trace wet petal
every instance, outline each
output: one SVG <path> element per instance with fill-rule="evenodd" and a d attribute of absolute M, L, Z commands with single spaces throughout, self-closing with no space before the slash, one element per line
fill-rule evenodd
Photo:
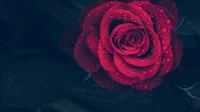
<path fill-rule="evenodd" d="M 129 85 L 129 86 L 137 83 L 141 81 L 139 78 L 132 78 L 128 77 L 121 73 L 116 69 L 116 71 L 114 72 L 110 72 L 108 71 L 110 77 L 117 82 L 124 85 Z"/>
<path fill-rule="evenodd" d="M 113 56 L 106 50 L 105 49 L 103 46 L 101 41 L 99 41 L 98 51 L 99 57 L 100 62 L 102 67 L 107 71 L 112 71 L 112 72 L 116 71 L 115 64 L 114 66 Z"/>
<path fill-rule="evenodd" d="M 91 10 L 98 6 L 98 4 L 96 2 L 94 3 L 84 7 L 81 12 L 79 21 L 80 29 L 82 30 L 84 19 L 85 21 L 85 18 Z"/>
<path fill-rule="evenodd" d="M 183 47 L 181 38 L 177 35 L 176 35 L 174 31 L 172 34 L 172 42 L 171 43 L 173 51 L 174 57 L 174 59 L 173 70 L 177 68 L 181 61 L 181 60 L 183 53 Z"/>
<path fill-rule="evenodd" d="M 178 9 L 175 4 L 173 0 L 151 0 L 152 3 L 155 4 L 159 5 L 165 8 L 170 12 L 173 14 L 174 18 L 174 19 L 178 21 Z"/>
<path fill-rule="evenodd" d="M 139 17 L 145 26 L 147 25 L 148 26 L 153 27 L 153 23 L 151 19 L 151 18 L 148 13 L 144 11 L 141 7 L 138 6 L 133 3 L 128 3 L 130 4 L 125 4 L 124 9 L 128 10 Z"/>
<path fill-rule="evenodd" d="M 83 33 L 79 36 L 79 37 L 75 45 L 74 52 L 74 56 L 76 61 L 79 66 L 88 72 L 93 73 L 93 72 L 97 72 L 99 70 L 100 66 L 100 64 L 98 58 L 95 57 L 89 49 L 87 45 L 87 35 Z"/>
<path fill-rule="evenodd" d="M 157 74 L 160 76 L 163 76 L 167 74 L 171 71 L 173 65 L 174 59 L 173 52 L 172 51 L 172 47 L 170 46 L 163 54 L 162 59 L 162 63 L 159 70 Z"/>
<path fill-rule="evenodd" d="M 171 37 L 171 32 L 172 26 L 171 22 L 169 23 L 167 22 L 169 19 L 163 10 L 162 10 L 158 8 L 154 5 L 149 2 L 132 2 L 135 4 L 141 7 L 155 19 L 155 31 L 156 31 L 158 35 L 160 40 L 162 41 L 161 46 L 162 44 L 162 50 L 165 51 L 168 47 L 170 45 Z"/>
<path fill-rule="evenodd" d="M 156 6 L 165 12 L 169 19 L 170 20 L 165 21 L 169 24 L 170 23 L 172 23 L 172 30 L 175 30 L 177 26 L 177 22 L 178 22 L 177 18 L 175 18 L 171 12 L 170 12 L 165 8 L 161 6 Z"/>
<path fill-rule="evenodd" d="M 107 12 L 106 13 L 103 17 L 102 20 L 100 28 L 100 37 L 102 41 L 103 45 L 106 49 L 107 51 L 111 53 L 112 52 L 112 48 L 109 41 L 109 35 L 110 37 L 109 33 L 110 34 L 109 30 L 111 23 L 115 20 L 122 20 L 125 24 L 126 22 L 133 23 L 143 26 L 141 20 L 136 16 L 130 12 L 122 9 L 117 9 L 117 6 L 116 8 Z"/>
<path fill-rule="evenodd" d="M 114 62 L 118 70 L 123 74 L 128 77 L 135 78 L 139 78 L 141 80 L 145 80 L 150 78 L 154 76 L 157 72 L 160 66 L 161 61 L 161 57 L 158 62 L 150 66 L 146 67 L 139 67 L 133 66 L 124 61 L 120 56 L 120 55 L 114 52 Z"/>
<path fill-rule="evenodd" d="M 145 67 L 153 64 L 157 62 L 156 61 L 160 58 L 162 52 L 161 51 L 160 39 L 159 41 L 157 34 L 154 32 L 152 28 L 148 27 L 147 26 L 150 35 L 148 35 L 152 37 L 150 37 L 151 39 L 152 46 L 151 50 L 152 48 L 152 53 L 148 55 L 149 56 L 143 58 L 139 57 L 129 56 L 123 56 L 124 60 L 128 63 L 135 66 L 140 67 Z"/>
<path fill-rule="evenodd" d="M 90 32 L 92 33 L 88 34 L 87 39 L 87 44 L 91 52 L 97 57 L 98 57 L 98 49 L 99 37 L 96 32 Z"/>
<path fill-rule="evenodd" d="M 104 4 L 103 4 L 91 10 L 87 15 L 84 20 L 83 27 L 83 31 L 86 33 L 88 33 L 94 30 L 99 30 L 99 27 L 101 26 L 99 26 L 103 16 L 109 9 L 115 5 L 119 4 L 119 2 L 109 2 Z"/>
<path fill-rule="evenodd" d="M 127 44 L 128 42 L 129 41 L 124 39 L 127 38 L 124 36 L 131 33 L 132 30 L 132 32 L 143 33 L 143 32 L 138 30 L 142 29 L 141 27 L 134 24 L 128 23 L 123 23 L 125 24 L 121 24 L 116 27 L 112 32 L 110 37 L 109 38 L 110 43 L 114 50 L 123 55 L 135 54 L 139 52 L 140 51 L 139 46 L 133 46 L 133 45 L 129 47 L 124 45 L 124 47 L 122 44 L 122 43 L 119 42 L 122 40 L 124 40 L 124 43 L 126 40 Z M 126 49 L 123 49 L 122 50 L 122 45 L 123 47 L 124 48 Z M 143 40 L 142 36 L 140 39 Z M 136 45 L 138 45 L 137 43 Z"/>
<path fill-rule="evenodd" d="M 133 85 L 132 84 L 132 88 L 137 89 L 135 90 L 146 91 L 151 90 L 156 87 L 163 81 L 162 77 L 156 76 L 152 78 L 138 83 Z"/>
<path fill-rule="evenodd" d="M 98 72 L 92 73 L 92 77 L 93 79 L 99 86 L 107 89 L 112 89 L 110 90 L 114 89 L 117 89 L 118 85 L 118 83 L 111 79 L 108 75 L 104 70 L 100 69 Z"/>

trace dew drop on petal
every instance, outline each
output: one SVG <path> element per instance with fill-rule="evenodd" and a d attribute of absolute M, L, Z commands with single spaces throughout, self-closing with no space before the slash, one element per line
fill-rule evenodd
<path fill-rule="evenodd" d="M 170 59 L 166 59 L 166 62 L 170 62 Z"/>
<path fill-rule="evenodd" d="M 165 33 L 167 29 L 165 28 L 164 27 L 162 31 Z"/>
<path fill-rule="evenodd" d="M 164 52 L 167 48 L 167 46 L 163 46 L 163 47 Z"/>
<path fill-rule="evenodd" d="M 146 74 L 148 72 L 144 71 L 143 74 Z"/>
<path fill-rule="evenodd" d="M 156 65 L 160 64 L 159 60 L 158 62 L 157 60 Z"/>
<path fill-rule="evenodd" d="M 171 23 L 170 20 L 165 21 L 169 24 Z"/>

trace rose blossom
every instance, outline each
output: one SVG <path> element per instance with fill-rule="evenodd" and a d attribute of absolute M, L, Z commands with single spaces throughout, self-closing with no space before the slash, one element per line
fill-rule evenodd
<path fill-rule="evenodd" d="M 99 86 L 109 89 L 116 89 L 120 85 L 128 86 L 138 90 L 151 90 L 161 83 L 164 75 L 175 69 L 179 65 L 182 55 L 182 43 L 179 37 L 175 33 L 175 29 L 177 25 L 178 12 L 173 0 L 134 0 L 132 3 L 132 0 L 99 0 L 94 4 L 87 7 L 81 12 L 80 27 L 81 33 L 75 44 L 74 53 L 74 57 L 78 65 L 86 71 L 92 74 L 92 77 Z M 65 39 L 69 39 L 66 36 Z"/>

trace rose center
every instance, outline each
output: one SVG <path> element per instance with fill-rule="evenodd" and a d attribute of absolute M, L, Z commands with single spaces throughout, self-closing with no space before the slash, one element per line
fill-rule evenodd
<path fill-rule="evenodd" d="M 115 27 L 110 36 L 110 42 L 113 48 L 119 53 L 123 55 L 135 55 L 140 54 L 141 48 L 147 39 L 143 38 L 147 36 L 144 28 L 140 26 L 134 24 L 128 23 L 123 23 L 125 24 L 121 24 L 116 27 Z"/>

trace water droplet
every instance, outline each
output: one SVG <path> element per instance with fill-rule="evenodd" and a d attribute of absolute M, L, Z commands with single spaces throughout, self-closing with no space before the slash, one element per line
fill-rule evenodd
<path fill-rule="evenodd" d="M 116 74 L 117 75 L 119 75 L 118 71 Z"/>
<path fill-rule="evenodd" d="M 146 71 L 143 71 L 143 74 L 146 74 Z"/>
<path fill-rule="evenodd" d="M 169 24 L 171 23 L 170 20 L 165 21 Z"/>
<path fill-rule="evenodd" d="M 166 50 L 167 48 L 167 46 L 163 46 L 163 50 Z"/>
<path fill-rule="evenodd" d="M 160 10 L 160 12 L 163 12 L 163 10 Z"/>
<path fill-rule="evenodd" d="M 150 72 L 153 72 L 153 70 L 150 70 Z"/>
<path fill-rule="evenodd" d="M 166 62 L 170 62 L 170 59 L 166 59 Z"/>
<path fill-rule="evenodd" d="M 164 27 L 162 31 L 165 33 L 167 29 L 165 28 Z"/>
<path fill-rule="evenodd" d="M 158 60 L 156 63 L 157 65 L 161 63 L 159 62 Z"/>

